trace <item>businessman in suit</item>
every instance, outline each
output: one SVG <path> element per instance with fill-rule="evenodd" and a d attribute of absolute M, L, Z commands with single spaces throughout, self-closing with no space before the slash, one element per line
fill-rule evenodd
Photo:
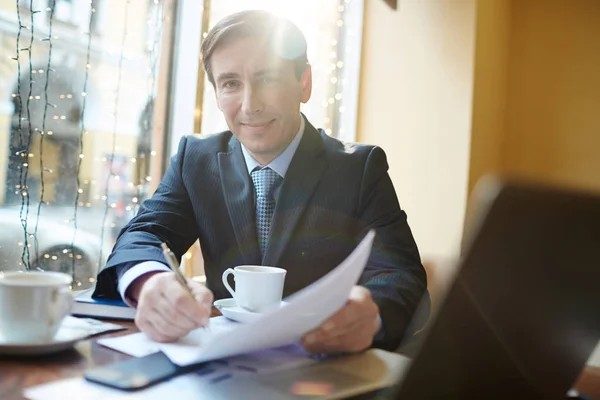
<path fill-rule="evenodd" d="M 304 336 L 302 344 L 310 352 L 331 353 L 360 351 L 372 346 L 394 350 L 406 334 L 410 334 L 409 324 L 422 297 L 426 295 L 426 277 L 417 248 L 387 172 L 388 167 L 384 150 L 374 146 L 343 143 L 314 128 L 300 111 L 300 105 L 311 97 L 312 77 L 306 54 L 306 42 L 300 30 L 290 22 L 263 11 L 246 11 L 226 17 L 209 32 L 202 45 L 203 64 L 229 128 L 226 132 L 200 138 L 184 137 L 155 193 L 141 205 L 140 211 L 122 230 L 107 263 L 99 273 L 95 297 L 120 297 L 138 309 L 136 324 L 153 339 L 160 341 L 174 340 L 207 323 L 213 299 L 230 297 L 220 279 L 226 268 L 249 264 L 278 266 L 287 269 L 284 296 L 295 292 L 324 276 L 347 256 L 370 229 L 377 231 L 372 253 L 357 286 L 353 288 L 345 306 L 317 329 Z M 201 245 L 207 279 L 206 286 L 190 281 L 195 300 L 185 293 L 165 264 L 160 245 L 165 241 L 179 258 L 197 238 Z"/>

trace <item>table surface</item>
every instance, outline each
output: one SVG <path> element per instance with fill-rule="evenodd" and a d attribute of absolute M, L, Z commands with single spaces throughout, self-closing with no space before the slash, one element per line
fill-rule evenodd
<path fill-rule="evenodd" d="M 89 368 L 108 364 L 131 358 L 130 356 L 111 350 L 97 344 L 94 337 L 80 342 L 72 349 L 58 354 L 41 357 L 26 358 L 10 357 L 0 357 L 0 400 L 20 400 L 24 399 L 22 392 L 24 388 L 58 380 L 82 376 L 83 372 Z M 600 368 L 587 366 L 576 383 L 575 388 L 592 399 L 600 399 Z M 125 335 L 139 331 L 132 322 L 110 321 L 129 328 L 123 331 L 108 333 L 101 337 Z"/>

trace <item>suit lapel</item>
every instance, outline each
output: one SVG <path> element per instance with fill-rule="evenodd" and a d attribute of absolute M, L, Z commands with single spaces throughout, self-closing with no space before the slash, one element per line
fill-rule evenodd
<path fill-rule="evenodd" d="M 263 259 L 263 265 L 276 266 L 291 237 L 295 227 L 306 208 L 328 164 L 321 154 L 324 150 L 322 139 L 316 129 L 305 119 L 306 125 L 303 137 L 287 171 L 276 206 L 269 241 Z"/>
<path fill-rule="evenodd" d="M 230 148 L 228 153 L 219 153 L 218 158 L 220 174 L 220 179 L 226 204 L 237 242 L 246 264 L 260 264 L 260 259 L 254 214 L 254 193 L 247 170 L 246 164 L 241 150 L 241 146 L 238 140 L 232 136 L 230 143 Z"/>

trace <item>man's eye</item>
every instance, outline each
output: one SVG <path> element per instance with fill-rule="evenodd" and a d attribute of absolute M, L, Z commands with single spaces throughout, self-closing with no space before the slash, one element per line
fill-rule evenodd
<path fill-rule="evenodd" d="M 239 85 L 240 84 L 236 81 L 228 81 L 223 84 L 223 86 L 224 88 L 233 89 L 238 87 Z"/>

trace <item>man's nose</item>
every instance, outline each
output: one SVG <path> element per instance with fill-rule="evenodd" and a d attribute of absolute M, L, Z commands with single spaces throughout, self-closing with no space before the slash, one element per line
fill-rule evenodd
<path fill-rule="evenodd" d="M 264 108 L 264 103 L 261 97 L 260 91 L 255 89 L 256 88 L 248 87 L 245 90 L 244 95 L 242 109 L 245 114 L 250 115 L 256 114 L 262 112 Z"/>

